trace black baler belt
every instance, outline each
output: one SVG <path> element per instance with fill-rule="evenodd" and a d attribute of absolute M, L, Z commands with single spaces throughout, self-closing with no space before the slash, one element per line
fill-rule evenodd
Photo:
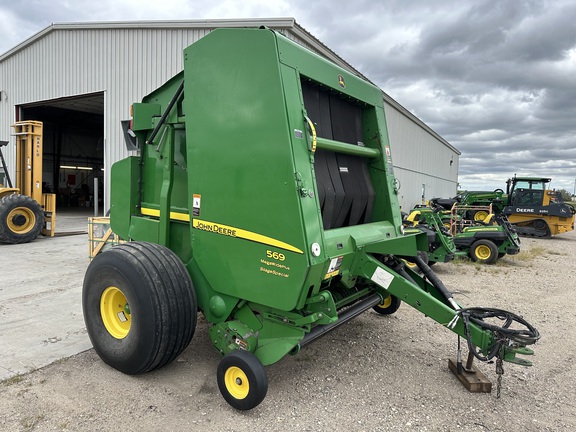
<path fill-rule="evenodd" d="M 367 202 L 363 218 L 359 223 L 370 223 L 372 220 L 372 215 L 374 204 L 375 197 L 375 193 L 371 178 L 369 173 L 367 161 L 363 161 L 361 164 L 362 176 L 363 181 L 366 186 L 367 198 Z"/>
<path fill-rule="evenodd" d="M 363 221 L 368 203 L 369 197 L 368 185 L 366 183 L 363 170 L 363 166 L 366 162 L 358 157 L 348 156 L 348 167 L 349 173 L 355 184 L 355 192 L 350 212 L 349 221 L 349 225 L 357 225 L 363 223 Z"/>
<path fill-rule="evenodd" d="M 325 151 L 321 150 L 317 150 L 315 154 L 314 163 L 319 202 L 320 202 L 323 224 L 325 229 L 331 229 L 331 222 L 333 218 L 336 196 L 330 175 Z"/>
<path fill-rule="evenodd" d="M 334 189 L 335 198 L 334 203 L 334 210 L 330 220 L 330 228 L 337 228 L 343 226 L 337 224 L 338 220 L 338 216 L 341 212 L 345 202 L 346 194 L 340 174 L 337 158 L 335 153 L 330 151 L 326 151 L 326 160 L 331 182 Z"/>
<path fill-rule="evenodd" d="M 350 226 L 349 219 L 350 211 L 352 204 L 358 193 L 358 188 L 355 180 L 353 176 L 350 172 L 348 161 L 348 156 L 343 154 L 337 154 L 336 157 L 338 165 L 338 169 L 340 178 L 341 179 L 344 191 L 344 199 L 336 218 L 335 227 Z"/>

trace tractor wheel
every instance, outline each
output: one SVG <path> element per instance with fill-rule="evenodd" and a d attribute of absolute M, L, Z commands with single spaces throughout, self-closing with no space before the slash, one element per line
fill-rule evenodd
<path fill-rule="evenodd" d="M 473 213 L 473 220 L 476 222 L 482 222 L 489 216 L 489 212 L 485 210 L 479 210 Z"/>
<path fill-rule="evenodd" d="M 497 260 L 498 256 L 498 248 L 493 242 L 489 240 L 481 239 L 472 244 L 469 254 L 473 261 L 485 264 L 493 264 Z"/>
<path fill-rule="evenodd" d="M 373 310 L 379 314 L 384 315 L 390 315 L 396 312 L 399 308 L 401 304 L 401 300 L 396 297 L 392 295 L 390 295 L 384 299 L 383 302 L 373 307 Z"/>
<path fill-rule="evenodd" d="M 220 391 L 226 401 L 234 408 L 240 410 L 249 410 L 255 407 L 261 403 L 265 397 L 268 389 L 268 380 L 265 372 L 264 367 L 258 358 L 250 352 L 239 349 L 231 352 L 221 360 L 217 369 L 217 380 Z"/>
<path fill-rule="evenodd" d="M 96 351 L 105 363 L 126 374 L 137 374 L 161 368 L 175 359 L 189 344 L 194 334 L 197 317 L 197 302 L 191 278 L 181 260 L 169 249 L 160 245 L 141 242 L 128 242 L 114 247 L 96 256 L 88 267 L 83 284 L 82 301 L 85 322 L 90 339 Z"/>
<path fill-rule="evenodd" d="M 419 267 L 413 262 L 407 259 L 403 259 L 404 262 L 407 267 L 416 272 L 421 273 L 421 271 Z M 427 253 L 423 251 L 417 251 L 418 255 L 428 266 L 429 264 L 429 258 Z"/>
<path fill-rule="evenodd" d="M 11 194 L 0 199 L 0 242 L 15 244 L 26 243 L 35 239 L 40 233 L 44 224 L 44 215 L 41 206 L 32 198 L 25 195 L 17 194 Z"/>
<path fill-rule="evenodd" d="M 536 230 L 545 233 L 540 237 L 544 237 L 546 238 L 551 237 L 551 232 L 547 222 L 541 219 L 537 219 L 533 221 L 533 226 Z"/>

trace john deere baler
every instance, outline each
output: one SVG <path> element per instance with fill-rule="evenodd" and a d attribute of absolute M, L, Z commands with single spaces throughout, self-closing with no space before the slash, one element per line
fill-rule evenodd
<path fill-rule="evenodd" d="M 472 321 L 428 267 L 416 258 L 426 277 L 405 269 L 401 257 L 414 257 L 427 248 L 426 235 L 404 236 L 396 192 L 381 90 L 269 29 L 217 29 L 184 50 L 184 71 L 133 106 L 133 120 L 128 133 L 138 141 L 139 155 L 118 162 L 112 167 L 111 224 L 116 234 L 129 241 L 97 256 L 91 263 L 84 281 L 83 304 L 87 329 L 95 349 L 105 362 L 126 373 L 135 374 L 156 369 L 175 359 L 188 345 L 194 333 L 198 309 L 210 324 L 211 341 L 223 357 L 216 376 L 223 397 L 237 409 L 250 409 L 262 402 L 268 385 L 264 367 L 296 352 L 315 339 L 369 309 L 384 314 L 396 312 L 402 300 L 467 339 L 479 358 L 495 357 L 529 365 L 514 355 L 532 353 L 523 346 L 539 338 L 530 325 L 528 337 L 498 333 L 482 325 L 483 317 Z"/>

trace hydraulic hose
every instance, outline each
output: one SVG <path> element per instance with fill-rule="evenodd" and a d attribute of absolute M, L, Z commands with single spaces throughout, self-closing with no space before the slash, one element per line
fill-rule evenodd
<path fill-rule="evenodd" d="M 526 346 L 536 343 L 540 337 L 539 331 L 520 316 L 510 312 L 499 309 L 491 308 L 465 308 L 456 312 L 463 320 L 466 338 L 469 350 L 476 358 L 482 361 L 487 361 L 498 355 L 503 346 L 509 346 L 513 344 L 520 346 Z M 469 326 L 471 322 L 486 331 L 490 331 L 494 336 L 496 343 L 491 347 L 486 355 L 481 355 L 471 341 Z M 500 326 L 494 325 L 483 320 L 487 318 L 496 318 L 505 322 Z M 515 322 L 519 324 L 524 328 L 516 329 L 509 328 Z"/>
<path fill-rule="evenodd" d="M 442 295 L 455 310 L 460 310 L 460 307 L 455 301 L 452 294 L 434 272 L 424 261 L 419 255 L 415 257 L 409 257 L 410 261 L 414 262 L 430 282 Z"/>
<path fill-rule="evenodd" d="M 539 331 L 519 315 L 501 309 L 477 307 L 463 309 L 455 302 L 451 293 L 428 265 L 419 256 L 409 257 L 410 261 L 415 263 L 430 282 L 442 295 L 457 312 L 449 327 L 459 317 L 463 320 L 465 335 L 469 351 L 480 361 L 488 361 L 497 355 L 501 359 L 503 348 L 514 346 L 526 346 L 536 343 L 540 337 Z M 489 349 L 483 356 L 472 342 L 470 330 L 470 322 L 493 335 L 495 342 Z M 494 318 L 504 321 L 501 325 L 490 324 L 484 320 Z M 520 324 L 521 328 L 509 328 L 514 323 Z M 399 273 L 404 277 L 405 270 Z"/>

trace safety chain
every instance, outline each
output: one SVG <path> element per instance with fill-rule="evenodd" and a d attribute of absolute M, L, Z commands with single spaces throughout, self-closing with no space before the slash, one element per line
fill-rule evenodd
<path fill-rule="evenodd" d="M 496 374 L 498 375 L 497 380 L 497 399 L 499 399 L 501 395 L 502 379 L 502 377 L 504 373 L 503 362 L 502 358 L 498 357 L 496 361 Z"/>

